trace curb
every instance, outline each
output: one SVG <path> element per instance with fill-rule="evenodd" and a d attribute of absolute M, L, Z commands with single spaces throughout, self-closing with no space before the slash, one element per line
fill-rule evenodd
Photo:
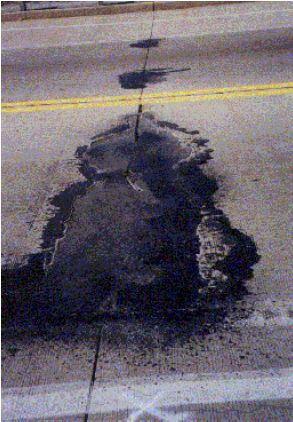
<path fill-rule="evenodd" d="M 25 20 L 38 19 L 62 18 L 71 17 L 91 16 L 106 15 L 111 15 L 140 12 L 147 12 L 165 10 L 172 10 L 208 6 L 215 6 L 230 3 L 239 3 L 236 1 L 172 1 L 168 2 L 162 1 L 156 1 L 152 2 L 137 2 L 133 4 L 129 4 L 105 6 L 86 7 L 80 8 L 39 10 L 5 13 L 1 14 L 1 18 L 2 22 L 21 21 Z"/>

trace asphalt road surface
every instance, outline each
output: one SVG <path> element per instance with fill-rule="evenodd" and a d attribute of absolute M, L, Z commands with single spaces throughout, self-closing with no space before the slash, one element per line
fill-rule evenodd
<path fill-rule="evenodd" d="M 288 2 L 262 2 L 200 7 L 192 9 L 138 13 L 123 15 L 11 22 L 2 24 L 2 331 L 2 414 L 4 420 L 181 421 L 289 421 L 292 417 L 292 378 L 290 341 L 292 321 L 289 209 L 291 192 L 290 179 L 290 101 L 293 90 L 290 49 L 292 42 L 292 5 Z"/>

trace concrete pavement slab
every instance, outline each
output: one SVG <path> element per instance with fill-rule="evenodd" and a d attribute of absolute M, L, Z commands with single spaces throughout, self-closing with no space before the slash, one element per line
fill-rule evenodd
<path fill-rule="evenodd" d="M 88 388 L 90 382 L 99 331 L 99 327 L 93 326 L 67 324 L 62 327 L 56 327 L 49 330 L 45 330 L 45 321 L 43 321 L 43 328 L 40 320 L 39 337 L 36 336 L 36 331 L 32 330 L 28 332 L 20 331 L 13 336 L 12 329 L 9 334 L 4 333 L 2 344 L 2 387 L 7 388 L 14 388 L 44 386 L 47 384 L 77 382 L 81 381 L 88 382 Z"/>
<path fill-rule="evenodd" d="M 152 12 L 145 14 L 135 14 L 126 19 L 123 17 L 114 17 L 84 18 L 70 18 L 53 21 L 49 20 L 40 20 L 28 23 L 5 23 L 3 30 L 3 50 L 28 48 L 47 47 L 73 45 L 82 45 L 85 43 L 93 45 L 103 42 L 148 38 L 150 35 L 152 19 Z"/>
<path fill-rule="evenodd" d="M 207 55 L 197 54 L 196 45 L 192 42 L 185 41 L 184 49 L 178 39 L 178 48 L 177 44 L 162 40 L 157 47 L 150 50 L 148 64 L 148 69 L 158 69 L 163 67 L 158 60 L 163 51 L 165 55 L 164 67 L 171 72 L 166 72 L 164 78 L 161 78 L 161 84 L 157 84 L 147 83 L 145 93 L 150 93 L 155 92 L 159 89 L 162 91 L 173 91 L 212 87 L 221 87 L 255 85 L 283 81 L 291 81 L 290 62 L 290 54 L 288 49 L 280 47 L 277 51 L 271 49 L 259 51 L 241 51 L 225 52 L 221 51 L 216 53 L 211 56 Z M 178 72 L 172 72 L 177 69 L 187 69 L 186 71 Z M 180 58 L 176 58 L 177 54 Z"/>
<path fill-rule="evenodd" d="M 197 129 L 204 138 L 209 139 L 214 157 L 204 167 L 204 171 L 218 179 L 219 189 L 215 196 L 218 206 L 226 212 L 233 226 L 239 228 L 256 239 L 260 261 L 255 265 L 254 274 L 246 283 L 249 294 L 240 301 L 232 312 L 224 317 L 224 331 L 220 327 L 213 333 L 209 333 L 209 322 L 204 333 L 191 335 L 197 330 L 196 320 L 183 325 L 160 320 L 148 324 L 144 321 L 131 322 L 127 320 L 118 324 L 109 322 L 104 326 L 97 371 L 97 381 L 102 383 L 111 379 L 126 379 L 133 376 L 139 376 L 146 380 L 158 374 L 177 374 L 189 372 L 195 373 L 208 371 L 217 372 L 227 371 L 231 367 L 241 371 L 247 368 L 277 368 L 284 362 L 290 366 L 290 321 L 288 327 L 268 326 L 262 328 L 249 319 L 249 314 L 261 309 L 266 301 L 271 302 L 266 311 L 274 315 L 277 300 L 289 300 L 291 290 L 289 283 L 291 270 L 289 257 L 290 243 L 288 236 L 288 200 L 290 193 L 287 176 L 289 169 L 288 155 L 290 134 L 288 130 L 287 114 L 290 98 L 275 97 L 267 99 L 243 99 L 220 102 L 207 102 L 202 104 L 167 105 L 145 106 L 144 110 L 153 111 L 164 120 L 175 123 L 189 131 Z M 243 318 L 244 326 L 232 327 L 237 318 Z M 206 325 L 202 322 L 197 326 L 202 328 Z M 169 83 L 162 83 L 163 90 Z M 287 317 L 291 314 L 289 305 Z"/>
<path fill-rule="evenodd" d="M 234 3 L 236 2 L 194 1 L 181 2 L 176 1 L 170 2 L 159 1 L 155 2 L 107 2 L 54 2 L 33 2 L 33 5 L 27 5 L 26 12 L 10 13 L 14 11 L 6 5 L 2 8 L 9 13 L 3 14 L 3 21 L 13 21 L 30 19 L 59 18 L 79 16 L 111 15 L 111 16 L 127 14 L 130 15 L 139 12 L 149 12 L 153 10 L 159 11 L 186 9 L 198 7 L 213 6 L 219 6 L 228 3 Z M 54 7 L 49 7 L 51 3 Z M 21 8 L 17 10 L 23 10 Z"/>
<path fill-rule="evenodd" d="M 206 325 L 201 324 L 201 333 L 197 333 L 200 329 L 197 321 L 188 321 L 183 324 L 159 320 L 147 323 L 142 321 L 119 323 L 107 323 L 104 328 L 96 375 L 97 385 L 114 380 L 123 380 L 133 377 L 138 377 L 143 381 L 152 380 L 165 375 L 178 375 L 188 373 L 203 373 L 208 372 L 219 373 L 232 371 L 243 371 L 249 369 L 263 369 L 278 368 L 284 364 L 290 367 L 290 327 L 255 327 L 251 326 L 237 327 L 227 318 L 223 329 L 219 323 L 219 327 L 215 333 L 208 322 Z M 234 308 L 245 307 L 246 303 L 244 302 Z M 233 312 L 230 319 L 234 317 Z"/>
<path fill-rule="evenodd" d="M 91 53 L 85 50 L 85 55 L 81 56 L 77 50 L 77 59 L 78 63 L 61 64 L 57 62 L 55 65 L 46 66 L 46 69 L 36 66 L 31 68 L 21 67 L 21 71 L 9 67 L 4 70 L 2 77 L 3 101 L 26 101 L 73 97 L 89 97 L 97 95 L 121 95 L 125 94 L 119 83 L 119 75 L 127 71 L 125 70 L 134 71 L 143 68 L 146 53 L 141 51 L 135 51 L 131 57 L 132 63 L 128 65 L 128 59 L 122 56 L 121 60 L 114 52 L 116 48 L 111 49 L 112 54 L 106 62 L 100 61 L 100 52 L 98 48 L 94 48 Z M 57 52 L 57 56 L 54 52 L 51 56 L 54 63 L 55 57 L 61 55 L 63 63 L 67 53 L 62 51 Z M 39 63 L 40 58 L 37 53 L 33 53 L 31 62 L 34 62 L 34 56 Z M 125 46 L 118 46 L 123 52 L 125 48 Z M 71 52 L 69 56 L 70 60 L 75 54 Z M 50 57 L 50 53 L 46 52 L 46 57 Z M 92 53 L 93 59 L 88 58 Z M 22 85 L 27 88 L 21 88 Z"/>
<path fill-rule="evenodd" d="M 69 323 L 65 326 L 48 331 L 44 329 L 42 336 L 42 325 L 39 329 L 37 337 L 34 331 L 15 334 L 5 335 L 2 339 L 2 414 L 6 420 L 17 419 L 24 417 L 29 418 L 47 417 L 51 414 L 61 416 L 66 414 L 64 405 L 67 401 L 67 412 L 81 418 L 85 417 L 96 352 L 97 343 L 99 336 L 99 327 L 75 326 Z M 50 393 L 46 397 L 46 392 Z M 24 395 L 27 399 L 23 400 Z"/>
<path fill-rule="evenodd" d="M 215 35 L 231 33 L 231 34 L 249 31 L 283 28 L 290 27 L 291 25 L 291 17 L 292 11 L 291 7 L 287 5 L 287 7 L 271 10 L 266 10 L 261 8 L 257 11 L 252 12 L 252 10 L 239 12 L 239 10 L 235 9 L 235 14 L 231 13 L 229 15 L 229 19 L 227 20 L 225 15 L 217 15 L 214 13 L 209 16 L 194 16 L 194 15 L 184 19 L 184 24 L 187 25 L 189 20 L 193 25 L 189 27 L 190 31 L 189 35 L 198 36 L 210 34 L 215 34 Z M 163 29 L 159 18 L 157 24 L 155 15 L 153 34 L 154 38 L 170 38 L 178 36 L 180 30 L 179 28 L 181 23 L 179 20 L 175 23 L 166 19 L 165 24 Z M 184 35 L 186 37 L 186 31 Z"/>
<path fill-rule="evenodd" d="M 233 51 L 237 49 L 262 48 L 271 45 L 277 47 L 277 38 L 279 44 L 286 42 L 289 46 L 290 34 L 290 10 L 291 6 L 289 2 L 275 3 L 270 2 L 259 4 L 244 4 L 224 5 L 217 9 L 208 7 L 176 11 L 176 13 L 164 11 L 139 15 L 129 15 L 126 21 L 123 16 L 92 18 L 72 18 L 57 20 L 53 23 L 49 20 L 42 20 L 35 23 L 27 22 L 21 23 L 17 22 L 4 24 L 3 30 L 2 53 L 2 64 L 25 64 L 31 66 L 32 63 L 56 63 L 56 59 L 65 61 L 68 56 L 68 49 L 75 50 L 74 56 L 80 56 L 81 61 L 97 55 L 96 44 L 103 52 L 104 60 L 110 60 L 109 53 L 102 46 L 106 43 L 111 42 L 116 50 L 122 49 L 121 42 L 130 43 L 142 39 L 148 39 L 151 32 L 153 38 L 162 39 L 179 38 L 182 43 L 186 37 L 193 38 L 195 44 L 194 55 L 211 53 L 215 53 L 223 49 Z M 231 26 L 231 33 L 227 33 L 227 25 Z M 241 14 L 241 22 L 238 20 Z"/>
<path fill-rule="evenodd" d="M 285 413 L 290 413 L 290 407 L 286 408 L 287 398 L 290 394 L 286 378 L 290 371 L 285 369 L 273 372 L 249 371 L 235 373 L 215 374 L 210 373 L 193 375 L 188 373 L 180 378 L 172 377 L 162 377 L 155 382 L 140 381 L 132 378 L 123 384 L 96 386 L 93 392 L 91 404 L 91 413 L 99 411 L 107 417 L 113 409 L 113 404 L 117 410 L 118 417 L 127 412 L 129 421 L 146 420 L 151 416 L 158 420 L 176 421 L 183 420 L 191 420 L 195 416 L 193 412 L 197 410 L 199 416 L 210 410 L 209 418 L 218 411 L 222 417 L 227 415 L 229 420 L 237 420 L 249 413 L 254 421 L 255 411 L 260 417 L 264 406 L 271 406 L 273 410 L 281 401 L 277 399 L 274 405 L 274 388 L 279 396 L 279 388 L 283 385 L 284 399 L 283 404 Z M 256 399 L 256 396 L 263 401 L 255 406 L 250 402 L 246 411 L 239 409 L 239 404 L 244 402 L 250 398 Z M 209 410 L 205 405 L 211 404 Z M 266 416 L 271 417 L 270 410 Z M 225 408 L 221 404 L 225 402 Z"/>
<path fill-rule="evenodd" d="M 221 51 L 211 57 L 198 54 L 196 43 L 191 38 L 187 38 L 182 41 L 158 40 L 158 44 L 150 49 L 145 84 L 149 92 L 164 91 L 174 91 L 210 87 L 221 87 L 249 85 L 256 85 L 267 83 L 290 81 L 290 55 L 285 42 L 277 50 L 270 48 L 259 51 L 225 52 Z M 97 49 L 93 50 L 94 54 L 92 59 L 83 60 L 80 52 L 76 51 L 78 63 L 67 65 L 59 63 L 54 66 L 47 66 L 46 70 L 35 66 L 31 68 L 21 67 L 21 78 L 19 71 L 10 67 L 5 68 L 2 75 L 3 83 L 2 88 L 4 101 L 31 100 L 39 99 L 41 100 L 71 97 L 83 97 L 99 95 L 119 95 L 137 93 L 135 89 L 123 89 L 120 82 L 136 72 L 141 75 L 146 54 L 146 49 L 131 47 L 131 43 L 121 46 L 121 55 L 115 53 L 116 49 L 110 45 L 107 51 L 108 57 L 107 61 L 100 61 L 100 54 Z M 164 54 L 164 63 L 160 59 Z M 75 50 L 69 56 L 75 55 Z M 125 57 L 122 52 L 128 52 Z M 40 56 L 33 56 L 38 60 Z"/>
<path fill-rule="evenodd" d="M 120 15 L 118 14 L 113 16 L 104 15 L 96 16 L 83 16 L 67 18 L 61 18 L 53 20 L 44 18 L 37 21 L 30 20 L 26 20 L 10 22 L 3 22 L 5 29 L 19 29 L 32 28 L 35 26 L 39 27 L 42 26 L 47 27 L 45 26 L 53 27 L 57 26 L 59 27 L 75 25 L 79 25 L 86 24 L 91 26 L 98 24 L 108 25 L 112 22 L 114 24 L 124 23 L 126 19 L 126 16 L 122 14 Z M 148 22 L 152 13 L 143 13 L 138 12 L 127 15 L 127 21 L 134 24 L 137 21 L 141 21 Z"/>
<path fill-rule="evenodd" d="M 206 170 L 219 175 L 219 189 L 216 195 L 219 206 L 226 211 L 234 225 L 240 228 L 255 238 L 262 258 L 255 268 L 255 276 L 260 282 L 252 282 L 253 286 L 259 286 L 255 293 L 268 289 L 274 295 L 283 297 L 284 285 L 289 287 L 290 271 L 288 227 L 288 216 L 290 189 L 288 182 L 290 141 L 291 135 L 286 116 L 289 107 L 290 97 L 284 98 L 277 97 L 268 99 L 244 99 L 219 103 L 212 102 L 194 105 L 184 105 L 179 111 L 176 107 L 168 106 L 148 106 L 149 110 L 156 111 L 170 120 L 176 118 L 182 127 L 197 127 L 210 141 L 211 147 L 214 151 L 213 158 L 209 163 Z M 266 288 L 262 285 L 265 278 Z"/>
<path fill-rule="evenodd" d="M 2 135 L 6 140 L 3 144 L 2 156 L 4 173 L 3 178 L 3 193 L 6 199 L 2 207 L 5 235 L 2 240 L 2 253 L 8 264 L 15 262 L 19 263 L 30 254 L 39 252 L 42 242 L 42 233 L 45 226 L 57 209 L 49 202 L 57 193 L 65 189 L 72 184 L 84 180 L 78 169 L 78 161 L 75 157 L 76 148 L 90 142 L 90 138 L 98 132 L 106 129 L 114 116 L 121 116 L 121 110 L 115 109 L 110 119 L 104 110 L 84 110 L 67 114 L 67 117 L 57 118 L 58 112 L 48 114 L 47 112 L 40 113 L 32 125 L 29 115 L 10 116 L 2 121 Z M 136 106 L 128 108 L 129 112 L 135 112 Z M 15 136 L 16 132 L 20 136 Z"/>
<path fill-rule="evenodd" d="M 249 414 L 253 419 L 258 416 L 273 417 L 274 413 L 285 415 L 290 415 L 292 410 L 289 400 L 290 394 L 291 371 L 286 367 L 278 370 L 262 371 L 249 371 L 215 374 L 211 373 L 193 374 L 186 374 L 181 377 L 161 377 L 152 382 L 144 382 L 140 379 L 130 378 L 123 383 L 110 383 L 98 386 L 93 389 L 85 419 L 96 420 L 107 420 L 111 417 L 117 420 L 147 420 L 151 417 L 161 421 L 193 420 L 194 414 L 219 413 L 219 418 L 226 414 L 229 420 L 236 420 Z M 38 420 L 64 420 L 65 414 L 69 420 L 72 410 L 79 416 L 83 405 L 80 399 L 72 402 L 73 394 L 78 398 L 86 389 L 82 383 L 68 383 L 57 385 L 49 385 L 45 387 L 36 387 L 29 389 L 10 389 L 5 391 L 5 414 L 6 420 L 22 417 L 29 418 L 36 416 Z M 44 401 L 43 407 L 38 405 L 37 399 Z M 19 403 L 12 408 L 11 403 Z"/>

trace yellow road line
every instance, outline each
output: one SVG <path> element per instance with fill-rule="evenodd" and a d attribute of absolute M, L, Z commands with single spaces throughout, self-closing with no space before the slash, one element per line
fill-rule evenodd
<path fill-rule="evenodd" d="M 268 89 L 289 88 L 293 88 L 293 82 L 284 82 L 286 83 L 281 83 L 257 85 L 240 86 L 219 88 L 210 88 L 191 90 L 169 92 L 165 92 L 146 94 L 143 95 L 144 98 L 169 97 L 209 94 L 218 94 L 239 91 L 251 91 Z M 141 94 L 130 94 L 132 95 L 112 96 L 101 96 L 87 97 L 75 98 L 77 97 L 46 100 L 41 100 L 17 102 L 2 103 L 2 107 L 7 107 L 24 106 L 35 105 L 58 104 L 66 103 L 71 104 L 87 102 L 91 103 L 96 102 L 124 100 L 128 100 L 140 98 Z"/>
<path fill-rule="evenodd" d="M 293 92 L 293 82 L 287 82 L 285 83 L 241 86 L 218 88 L 214 88 L 180 91 L 163 92 L 150 94 L 143 94 L 142 98 L 139 94 L 116 96 L 102 96 L 79 98 L 64 98 L 52 100 L 15 102 L 7 103 L 2 103 L 2 111 L 6 113 L 41 111 L 47 111 L 67 109 L 79 109 L 86 108 L 120 106 L 143 104 L 158 104 L 191 101 L 199 101 L 221 99 L 226 99 L 238 97 L 282 95 Z"/>

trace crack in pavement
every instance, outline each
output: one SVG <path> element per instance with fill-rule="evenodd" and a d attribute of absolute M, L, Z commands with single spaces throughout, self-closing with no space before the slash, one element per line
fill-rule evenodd
<path fill-rule="evenodd" d="M 102 324 L 99 328 L 99 332 L 97 336 L 97 342 L 94 359 L 92 373 L 89 389 L 87 400 L 85 416 L 84 417 L 84 422 L 88 421 L 90 409 L 94 386 L 96 378 L 97 364 L 99 356 L 101 341 L 103 328 Z"/>
<path fill-rule="evenodd" d="M 145 59 L 142 72 L 141 73 L 141 77 L 142 81 L 145 81 L 146 73 L 146 68 L 149 57 L 150 50 L 151 46 L 153 33 L 154 21 L 155 16 L 154 13 L 155 7 L 153 1 L 152 6 L 152 21 L 150 35 L 148 42 L 149 41 L 147 48 Z M 140 121 L 140 117 L 143 111 L 142 100 L 143 93 L 144 89 L 144 83 L 142 83 L 140 95 L 140 102 L 138 107 L 137 118 L 135 128 L 135 142 L 138 142 L 138 129 Z M 122 85 L 121 79 L 119 79 L 121 83 Z"/>

